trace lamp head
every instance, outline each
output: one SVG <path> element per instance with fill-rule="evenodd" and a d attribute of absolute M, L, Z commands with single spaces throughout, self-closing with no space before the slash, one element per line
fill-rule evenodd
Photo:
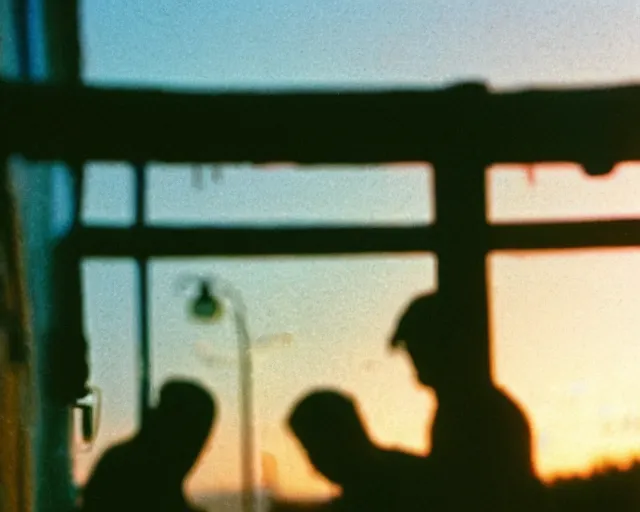
<path fill-rule="evenodd" d="M 205 280 L 201 281 L 198 295 L 194 298 L 189 307 L 191 316 L 197 320 L 201 321 L 212 322 L 217 320 L 223 314 L 223 304 L 221 300 L 213 294 L 209 283 Z"/>

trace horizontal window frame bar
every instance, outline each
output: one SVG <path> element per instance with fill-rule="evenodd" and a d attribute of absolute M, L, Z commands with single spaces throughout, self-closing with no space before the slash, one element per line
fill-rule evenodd
<path fill-rule="evenodd" d="M 549 223 L 497 224 L 492 225 L 491 249 L 495 251 L 559 250 L 584 249 L 596 249 L 640 247 L 640 219 L 626 219 L 622 220 L 613 220 Z"/>
<path fill-rule="evenodd" d="M 134 227 L 128 228 L 88 227 L 81 228 L 67 239 L 83 257 L 142 257 L 149 258 L 172 257 L 231 256 L 278 256 L 420 252 L 431 252 L 431 226 L 409 227 L 373 227 L 369 228 L 351 227 L 260 227 L 198 227 L 194 228 L 148 227 L 141 228 Z"/>
<path fill-rule="evenodd" d="M 117 258 L 121 257 L 150 258 L 218 256 L 280 256 L 415 253 L 439 253 L 443 243 L 437 224 L 405 227 L 201 227 L 192 228 L 158 227 L 82 227 L 66 238 L 65 243 L 69 244 L 83 257 L 96 257 Z M 640 247 L 640 220 L 609 220 L 584 222 L 488 225 L 485 251 L 524 251 Z"/>
<path fill-rule="evenodd" d="M 209 94 L 177 93 L 155 90 L 128 90 L 0 82 L 0 119 L 8 128 L 3 136 L 2 151 L 7 154 L 16 153 L 33 160 L 92 161 L 223 162 L 362 163 L 463 161 L 468 158 L 487 163 L 577 162 L 603 173 L 619 161 L 640 160 L 640 85 L 597 89 L 532 90 L 494 93 L 479 86 L 459 86 L 446 89 L 413 91 L 244 94 Z"/>

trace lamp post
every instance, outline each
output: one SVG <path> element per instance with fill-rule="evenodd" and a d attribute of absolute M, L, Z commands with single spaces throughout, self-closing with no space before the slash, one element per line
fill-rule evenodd
<path fill-rule="evenodd" d="M 244 512 L 254 512 L 254 451 L 253 414 L 252 363 L 250 341 L 246 318 L 246 308 L 240 292 L 229 283 L 216 278 L 191 277 L 185 285 L 194 282 L 198 284 L 198 293 L 189 306 L 190 316 L 200 321 L 215 322 L 223 316 L 225 300 L 231 306 L 237 337 L 239 361 L 239 387 L 240 409 L 242 485 L 242 508 Z"/>

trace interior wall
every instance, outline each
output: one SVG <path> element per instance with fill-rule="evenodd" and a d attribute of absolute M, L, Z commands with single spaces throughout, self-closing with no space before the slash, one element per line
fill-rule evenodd
<path fill-rule="evenodd" d="M 64 180 L 57 179 L 66 172 L 63 168 L 44 163 L 36 164 L 12 157 L 8 174 L 15 191 L 16 207 L 21 226 L 23 254 L 20 261 L 24 267 L 24 293 L 29 309 L 25 322 L 33 341 L 32 376 L 25 387 L 16 370 L 4 371 L 12 366 L 8 358 L 6 339 L 0 342 L 0 396 L 0 417 L 2 421 L 1 468 L 0 510 L 10 512 L 57 512 L 71 509 L 74 501 L 70 457 L 71 416 L 69 408 L 54 404 L 46 392 L 44 377 L 49 369 L 50 337 L 53 321 L 56 317 L 53 285 L 53 250 L 65 230 L 65 210 L 70 209 L 70 201 L 58 189 L 66 187 Z M 78 74 L 79 59 L 75 20 L 76 1 L 38 0 L 0 0 L 0 34 L 2 38 L 0 72 L 1 78 L 25 81 L 72 82 Z M 24 473 L 14 471 L 17 460 L 23 463 Z M 27 387 L 32 398 L 26 402 L 22 392 Z M 26 404 L 34 404 L 26 415 Z M 24 427 L 25 437 L 19 434 Z"/>

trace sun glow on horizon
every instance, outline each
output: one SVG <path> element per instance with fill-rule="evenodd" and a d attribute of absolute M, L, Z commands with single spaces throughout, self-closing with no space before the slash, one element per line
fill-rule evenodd
<path fill-rule="evenodd" d="M 255 376 L 258 451 L 270 453 L 278 466 L 275 479 L 280 496 L 287 499 L 315 499 L 331 495 L 336 490 L 312 469 L 284 423 L 289 406 L 311 387 L 337 385 L 356 396 L 373 439 L 383 446 L 428 453 L 428 430 L 436 404 L 432 395 L 416 385 L 412 369 L 403 355 L 389 353 L 386 340 L 397 312 L 411 295 L 435 286 L 435 258 L 411 257 L 403 258 L 308 258 L 273 260 L 246 259 L 242 262 L 220 259 L 153 262 L 154 380 L 157 384 L 169 375 L 188 375 L 201 381 L 219 396 L 223 407 L 219 424 L 188 484 L 189 493 L 234 492 L 240 488 L 236 363 L 223 355 L 233 352 L 233 331 L 228 324 L 206 331 L 184 325 L 182 298 L 171 293 L 171 284 L 182 271 L 215 268 L 245 292 L 256 334 L 293 332 L 293 343 L 255 358 Z M 640 456 L 640 410 L 636 405 L 640 380 L 635 363 L 640 360 L 640 292 L 640 249 L 620 249 L 495 253 L 490 256 L 488 266 L 495 378 L 522 406 L 532 423 L 534 460 L 540 477 L 547 480 L 570 474 L 587 474 L 605 462 L 625 466 Z M 589 179 L 578 166 L 558 165 L 537 168 L 533 181 L 522 166 L 497 166 L 488 172 L 489 217 L 492 222 L 579 221 L 586 218 L 634 217 L 640 215 L 640 164 L 628 163 L 619 166 L 608 178 Z M 97 262 L 87 266 L 88 292 L 87 312 L 96 345 L 126 339 L 130 369 L 101 366 L 95 352 L 95 380 L 108 382 L 115 376 L 134 390 L 135 332 L 130 298 L 101 307 L 106 292 L 119 297 L 133 291 L 133 268 Z M 117 424 L 107 410 L 103 434 L 93 453 L 76 455 L 75 480 L 83 482 L 97 453 L 135 430 L 135 404 L 131 402 L 129 419 Z M 202 340 L 218 340 L 215 357 L 202 358 Z"/>

